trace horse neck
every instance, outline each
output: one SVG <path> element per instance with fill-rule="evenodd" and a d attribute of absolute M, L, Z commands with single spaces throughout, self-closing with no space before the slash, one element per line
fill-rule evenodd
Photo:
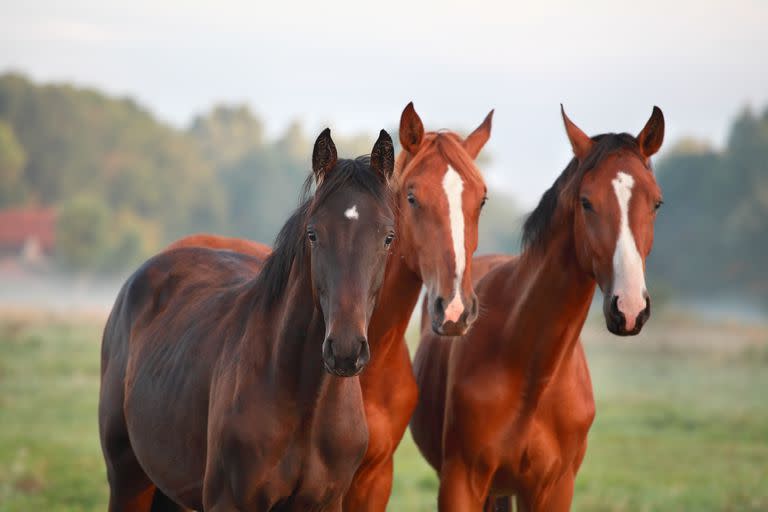
<path fill-rule="evenodd" d="M 241 364 L 250 373 L 255 367 L 266 374 L 270 372 L 274 382 L 279 382 L 279 391 L 283 397 L 289 395 L 296 399 L 312 401 L 327 374 L 322 366 L 321 348 L 325 332 L 325 325 L 322 313 L 315 307 L 310 274 L 306 269 L 299 269 L 295 261 L 291 268 L 290 276 L 282 297 L 267 311 L 251 312 L 245 334 L 242 338 L 242 353 L 247 355 L 241 359 Z M 264 293 L 253 285 L 249 293 L 254 294 Z"/>
<path fill-rule="evenodd" d="M 385 276 L 375 309 L 372 315 L 369 330 L 369 341 L 371 348 L 379 354 L 386 351 L 393 343 L 397 343 L 402 340 L 408 325 L 411 316 L 420 295 L 423 282 L 421 276 L 411 270 L 405 262 L 403 248 L 397 243 L 390 256 L 385 272 Z M 375 356 L 371 362 L 377 361 Z"/>
<path fill-rule="evenodd" d="M 595 281 L 581 269 L 576 255 L 572 229 L 569 222 L 559 227 L 559 232 L 552 235 L 548 244 L 540 250 L 531 248 L 521 257 L 515 272 L 508 276 L 504 287 L 507 297 L 500 302 L 513 304 L 512 315 L 504 322 L 503 335 L 498 338 L 503 345 L 497 348 L 504 353 L 506 364 L 515 369 L 515 374 L 525 376 L 524 393 L 534 403 L 556 370 L 560 362 L 574 349 L 590 307 L 595 288 Z"/>

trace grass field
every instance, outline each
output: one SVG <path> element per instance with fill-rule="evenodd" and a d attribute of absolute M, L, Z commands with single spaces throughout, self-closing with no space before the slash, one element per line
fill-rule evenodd
<path fill-rule="evenodd" d="M 701 324 L 686 318 L 671 320 L 657 317 L 642 336 L 631 341 L 609 337 L 597 323 L 588 326 L 585 336 L 598 407 L 585 464 L 578 478 L 574 509 L 582 511 L 768 511 L 768 327 L 748 327 L 718 323 Z M 0 511 L 88 511 L 105 509 L 107 487 L 98 441 L 96 419 L 100 325 L 99 319 L 68 320 L 40 315 L 0 317 Z M 437 482 L 408 436 L 397 453 L 395 484 L 390 511 L 434 511 Z"/>

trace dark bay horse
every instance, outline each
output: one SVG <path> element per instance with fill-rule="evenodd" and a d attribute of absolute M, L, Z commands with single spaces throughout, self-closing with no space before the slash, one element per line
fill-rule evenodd
<path fill-rule="evenodd" d="M 588 367 L 579 337 L 597 285 L 603 292 L 604 314 L 608 330 L 619 335 L 637 335 L 650 314 L 650 299 L 645 286 L 645 259 L 651 249 L 656 212 L 663 200 L 650 166 L 650 158 L 661 147 L 664 131 L 663 113 L 656 107 L 650 119 L 637 137 L 624 133 L 588 137 L 562 113 L 575 157 L 543 197 L 524 225 L 524 252 L 517 258 L 477 261 L 488 273 L 477 283 L 476 290 L 484 311 L 464 338 L 445 340 L 424 329 L 414 365 L 421 399 L 411 422 L 413 437 L 427 460 L 440 474 L 439 510 L 453 511 L 510 510 L 510 499 L 497 496 L 516 496 L 519 511 L 569 511 L 573 494 L 575 476 L 585 455 L 587 435 L 594 416 L 594 404 Z"/>
<path fill-rule="evenodd" d="M 166 250 L 148 261 L 124 284 L 106 326 L 102 348 L 102 374 L 99 413 L 100 432 L 110 486 L 110 511 L 145 511 L 193 509 L 212 511 L 256 510 L 267 511 L 341 510 L 342 498 L 365 452 L 368 436 L 358 375 L 370 356 L 366 334 L 395 234 L 394 202 L 389 184 L 394 165 L 393 142 L 383 130 L 369 157 L 339 161 L 328 129 L 316 140 L 312 162 L 317 191 L 296 210 L 279 234 L 274 249 L 257 274 L 254 256 L 233 252 L 190 247 Z"/>
<path fill-rule="evenodd" d="M 403 149 L 397 159 L 394 180 L 398 207 L 396 213 L 397 236 L 387 265 L 384 284 L 368 330 L 368 338 L 372 353 L 371 361 L 360 377 L 369 434 L 368 448 L 344 502 L 346 511 L 384 511 L 391 492 L 393 473 L 393 455 L 403 436 L 416 403 L 417 391 L 404 334 L 423 285 L 427 286 L 432 328 L 445 335 L 463 334 L 477 315 L 477 301 L 472 288 L 472 256 L 477 246 L 477 229 L 480 212 L 485 201 L 486 187 L 474 160 L 491 135 L 492 111 L 480 125 L 464 139 L 450 131 L 425 132 L 423 124 L 411 102 L 401 114 L 399 135 Z M 222 247 L 261 257 L 262 249 L 257 246 L 243 247 L 237 240 L 228 245 L 226 239 L 212 235 L 181 239 L 178 244 Z"/>

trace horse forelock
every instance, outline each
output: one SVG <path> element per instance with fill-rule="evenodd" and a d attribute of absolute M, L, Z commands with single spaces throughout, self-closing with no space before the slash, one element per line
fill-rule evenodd
<path fill-rule="evenodd" d="M 314 177 L 311 173 L 305 182 L 302 192 L 300 205 L 291 215 L 278 234 L 274 242 L 274 249 L 265 262 L 263 268 L 256 279 L 256 285 L 260 290 L 256 303 L 266 309 L 273 306 L 284 294 L 290 278 L 291 271 L 294 267 L 304 276 L 308 271 L 308 249 L 305 241 L 308 218 L 332 196 L 339 191 L 350 188 L 364 191 L 379 201 L 385 201 L 390 207 L 395 208 L 389 183 L 371 169 L 369 156 L 363 156 L 353 159 L 341 159 L 312 194 Z"/>
<path fill-rule="evenodd" d="M 460 174 L 463 180 L 473 183 L 485 184 L 482 176 L 472 157 L 466 151 L 459 135 L 449 130 L 441 130 L 426 133 L 418 152 L 414 156 L 406 151 L 401 151 L 396 160 L 395 169 L 395 186 L 398 190 L 404 183 L 409 173 L 420 167 L 422 163 L 436 155 Z"/>

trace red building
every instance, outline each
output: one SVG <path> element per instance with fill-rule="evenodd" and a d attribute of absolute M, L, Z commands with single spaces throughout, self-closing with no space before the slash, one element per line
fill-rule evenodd
<path fill-rule="evenodd" d="M 13 208 L 11 209 L 0 210 L 0 262 L 5 266 L 11 263 L 33 264 L 42 263 L 50 256 L 55 247 L 55 237 L 56 215 L 55 210 L 51 208 Z"/>

